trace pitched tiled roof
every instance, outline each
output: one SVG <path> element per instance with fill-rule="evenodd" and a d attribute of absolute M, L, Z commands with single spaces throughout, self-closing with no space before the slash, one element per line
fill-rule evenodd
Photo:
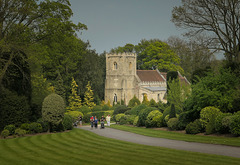
<path fill-rule="evenodd" d="M 156 81 L 160 82 L 164 82 L 165 81 L 162 76 L 161 76 L 157 70 L 137 70 L 137 75 L 140 79 L 141 81 L 145 81 L 146 83 L 146 81 L 150 82 L 151 80 L 151 82 L 155 81 L 156 83 Z"/>

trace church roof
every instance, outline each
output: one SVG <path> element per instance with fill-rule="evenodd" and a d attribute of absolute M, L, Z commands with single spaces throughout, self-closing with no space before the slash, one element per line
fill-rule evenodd
<path fill-rule="evenodd" d="M 161 82 L 165 82 L 165 81 L 158 71 L 156 70 L 137 70 L 137 75 L 141 81 L 147 82 L 145 81 L 152 82 L 157 82 L 155 81 Z"/>

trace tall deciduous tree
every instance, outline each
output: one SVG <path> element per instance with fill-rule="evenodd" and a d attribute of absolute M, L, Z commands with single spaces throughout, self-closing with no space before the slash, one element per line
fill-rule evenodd
<path fill-rule="evenodd" d="M 86 87 L 86 90 L 84 98 L 84 105 L 89 106 L 87 107 L 92 108 L 96 105 L 93 101 L 94 100 L 93 95 L 93 90 L 91 89 L 91 85 L 89 80 L 88 83 Z"/>
<path fill-rule="evenodd" d="M 191 38 L 191 40 L 189 41 L 176 37 L 172 37 L 168 38 L 167 42 L 173 50 L 179 56 L 180 60 L 180 65 L 183 69 L 184 70 L 184 74 L 187 78 L 189 81 L 194 71 L 201 69 L 203 69 L 210 66 L 213 61 L 215 61 L 215 57 L 213 53 L 209 49 L 199 42 L 202 38 L 203 37 L 197 38 Z M 197 39 L 198 41 L 198 42 L 196 41 Z"/>
<path fill-rule="evenodd" d="M 208 0 L 182 0 L 182 6 L 174 7 L 172 14 L 172 20 L 176 26 L 189 29 L 188 35 L 204 34 L 207 35 L 205 44 L 210 48 L 217 50 L 221 50 L 225 52 L 225 57 L 230 63 L 235 61 L 240 62 L 240 52 L 239 48 L 240 40 L 240 15 L 239 11 L 240 7 L 240 1 L 236 0 L 214 0 L 216 1 Z"/>
<path fill-rule="evenodd" d="M 141 61 L 142 63 L 140 66 L 140 68 L 145 69 L 158 69 L 161 71 L 178 71 L 182 73 L 183 73 L 183 69 L 179 66 L 180 62 L 180 59 L 174 51 L 172 50 L 171 49 L 169 45 L 159 40 L 155 41 L 149 41 L 151 42 L 145 41 L 144 40 L 137 46 L 139 47 L 145 44 L 145 42 L 149 43 L 145 48 L 145 49 L 139 52 L 138 55 L 138 60 L 139 64 Z"/>

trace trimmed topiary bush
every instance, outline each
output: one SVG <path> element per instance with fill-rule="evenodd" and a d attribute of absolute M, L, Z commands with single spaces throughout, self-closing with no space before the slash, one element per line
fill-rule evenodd
<path fill-rule="evenodd" d="M 12 124 L 6 126 L 5 125 L 4 130 L 8 130 L 9 131 L 9 135 L 13 135 L 15 132 L 16 127 Z"/>
<path fill-rule="evenodd" d="M 157 127 L 157 122 L 152 119 L 156 116 L 161 116 L 162 114 L 159 110 L 155 110 L 151 112 L 150 112 L 147 117 L 147 119 L 145 123 L 145 124 L 147 128 L 152 127 Z"/>
<path fill-rule="evenodd" d="M 119 123 L 121 125 L 127 124 L 127 116 L 126 115 L 122 117 L 121 116 Z"/>
<path fill-rule="evenodd" d="M 230 113 L 218 113 L 220 114 L 216 117 L 215 122 L 215 131 L 219 133 L 231 133 L 229 132 L 230 128 L 230 123 L 232 114 Z"/>
<path fill-rule="evenodd" d="M 24 123 L 22 124 L 21 124 L 20 128 L 27 131 L 28 133 L 29 129 L 29 123 Z"/>
<path fill-rule="evenodd" d="M 1 132 L 1 137 L 5 139 L 5 138 L 9 136 L 10 134 L 9 130 L 5 129 Z"/>
<path fill-rule="evenodd" d="M 205 128 L 210 120 L 215 120 L 215 118 L 220 114 L 218 113 L 222 113 L 219 109 L 211 106 L 205 108 L 203 108 L 200 113 L 200 119 L 203 124 L 203 125 Z"/>
<path fill-rule="evenodd" d="M 165 121 L 164 123 L 164 118 L 162 114 L 158 115 L 153 117 L 153 122 L 156 123 L 157 128 L 158 127 L 162 127 L 166 125 L 164 125 Z"/>
<path fill-rule="evenodd" d="M 32 123 L 30 123 L 29 126 L 29 131 L 32 133 L 38 133 L 42 132 L 42 127 L 40 123 L 34 122 Z"/>
<path fill-rule="evenodd" d="M 127 115 L 127 124 L 133 125 L 135 117 L 137 116 L 133 115 Z"/>
<path fill-rule="evenodd" d="M 24 136 L 27 132 L 26 131 L 26 130 L 19 128 L 18 127 L 15 131 L 15 135 L 19 136 L 20 137 Z"/>
<path fill-rule="evenodd" d="M 65 108 L 65 103 L 62 97 L 58 95 L 53 93 L 53 94 L 48 95 L 44 100 L 42 104 L 42 115 L 43 121 L 48 122 L 49 124 L 48 133 L 50 130 L 50 125 L 59 125 L 62 121 L 64 116 Z"/>
<path fill-rule="evenodd" d="M 178 118 L 173 118 L 169 119 L 169 121 L 167 123 L 168 128 L 172 130 L 177 130 L 178 128 Z"/>
<path fill-rule="evenodd" d="M 187 134 L 197 134 L 201 132 L 202 132 L 203 129 L 202 122 L 198 119 L 193 122 L 191 122 L 187 125 L 185 130 Z"/>
<path fill-rule="evenodd" d="M 64 129 L 67 130 L 72 130 L 73 128 L 73 119 L 71 115 L 66 115 L 68 114 L 64 115 L 63 124 Z"/>

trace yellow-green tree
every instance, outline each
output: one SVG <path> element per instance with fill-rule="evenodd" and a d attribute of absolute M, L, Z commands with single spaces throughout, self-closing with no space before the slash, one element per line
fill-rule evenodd
<path fill-rule="evenodd" d="M 88 106 L 90 108 L 94 107 L 96 105 L 93 101 L 94 97 L 93 99 L 93 90 L 91 88 L 90 81 L 88 81 L 88 83 L 86 87 L 86 90 L 84 98 L 84 105 Z"/>
<path fill-rule="evenodd" d="M 144 94 L 142 104 L 149 105 L 149 101 L 147 97 L 147 94 Z"/>
<path fill-rule="evenodd" d="M 78 86 L 76 82 L 72 76 L 71 92 L 71 96 L 70 94 L 68 101 L 69 101 L 69 107 L 68 105 L 67 110 L 69 110 L 73 111 L 78 109 L 82 106 L 81 101 L 80 95 L 79 97 L 77 94 L 77 90 Z"/>

